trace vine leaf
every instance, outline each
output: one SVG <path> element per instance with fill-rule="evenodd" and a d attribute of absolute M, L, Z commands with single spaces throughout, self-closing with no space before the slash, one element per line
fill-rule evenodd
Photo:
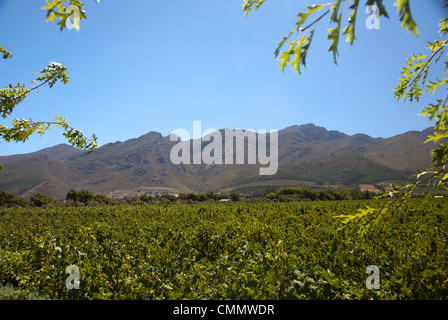
<path fill-rule="evenodd" d="M 337 19 L 339 10 L 342 0 L 337 0 L 332 6 L 330 10 L 331 12 L 332 10 L 332 15 L 330 17 L 330 21 L 333 22 L 337 22 Z M 345 0 L 344 1 L 345 3 Z"/>
<path fill-rule="evenodd" d="M 335 64 L 337 64 L 338 50 L 340 31 L 342 15 L 343 14 L 339 14 L 339 15 L 336 19 L 336 27 L 331 29 L 328 29 L 329 35 L 328 34 L 327 40 L 331 41 L 331 46 L 329 47 L 329 51 L 333 53 L 333 59 Z"/>
<path fill-rule="evenodd" d="M 368 0 L 366 4 L 366 6 L 376 5 L 378 8 L 380 13 L 380 17 L 383 16 L 384 16 L 387 18 L 389 18 L 389 16 L 383 3 L 383 0 Z"/>
<path fill-rule="evenodd" d="M 343 34 L 348 36 L 347 37 L 346 41 L 351 43 L 350 44 L 352 45 L 355 39 L 356 40 L 355 34 L 355 30 L 356 18 L 358 10 L 360 0 L 355 0 L 350 9 L 353 9 L 353 12 L 349 14 L 349 22 L 348 26 L 344 29 Z"/>
<path fill-rule="evenodd" d="M 282 56 L 281 56 L 276 60 L 281 60 L 281 62 L 279 66 L 282 70 L 283 73 L 286 66 L 289 62 L 291 57 L 294 53 L 297 40 L 294 41 L 289 43 L 290 46 L 288 50 L 283 52 Z"/>
<path fill-rule="evenodd" d="M 307 5 L 308 10 L 307 11 L 307 12 L 302 13 L 302 12 L 298 14 L 299 19 L 296 23 L 297 27 L 297 31 L 299 31 L 300 30 L 302 25 L 303 25 L 310 15 L 321 10 L 326 6 L 324 5 L 315 5 L 309 6 Z"/>
<path fill-rule="evenodd" d="M 279 68 L 282 68 L 282 73 L 289 62 L 291 66 L 297 73 L 301 74 L 300 66 L 302 65 L 306 68 L 306 57 L 314 35 L 314 28 L 307 38 L 305 33 L 301 38 L 296 40 L 289 43 L 289 49 L 283 52 L 281 56 L 276 59 L 281 61 Z M 290 62 L 290 61 L 293 56 L 295 58 Z"/>
<path fill-rule="evenodd" d="M 245 15 L 246 18 L 250 11 L 252 11 L 252 8 L 255 4 L 255 9 L 257 9 L 266 1 L 264 0 L 244 0 L 243 5 L 243 11 Z"/>
<path fill-rule="evenodd" d="M 290 32 L 287 36 L 283 37 L 282 41 L 280 41 L 274 53 L 274 54 L 277 59 L 281 49 L 286 42 L 296 31 L 292 30 L 294 31 L 290 31 Z"/>
<path fill-rule="evenodd" d="M 409 0 L 397 0 L 395 4 L 393 5 L 397 6 L 399 14 L 400 14 L 400 19 L 402 28 L 412 32 L 414 35 L 418 37 L 418 33 L 417 24 L 413 18 L 411 13 L 410 4 Z"/>
<path fill-rule="evenodd" d="M 12 54 L 7 50 L 4 47 L 0 46 L 0 52 L 3 56 L 2 55 L 3 59 L 8 59 L 12 58 Z"/>

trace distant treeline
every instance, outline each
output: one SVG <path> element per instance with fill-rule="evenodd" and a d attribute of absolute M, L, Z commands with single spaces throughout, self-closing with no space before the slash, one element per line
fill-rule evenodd
<path fill-rule="evenodd" d="M 372 199 L 378 194 L 375 192 L 363 191 L 352 189 L 348 189 L 342 188 L 338 189 L 316 190 L 309 188 L 299 188 L 289 187 L 287 188 L 282 188 L 277 191 L 269 193 L 264 196 L 266 199 L 275 200 L 282 202 L 291 201 L 311 201 L 356 200 L 363 200 Z"/>
<path fill-rule="evenodd" d="M 31 206 L 35 207 L 62 206 L 67 207 L 74 206 L 78 207 L 83 206 L 112 205 L 118 205 L 125 204 L 138 205 L 156 203 L 192 203 L 210 201 L 220 201 L 224 200 L 233 201 L 240 201 L 242 196 L 238 193 L 222 194 L 217 194 L 210 192 L 205 194 L 195 193 L 187 193 L 177 196 L 168 194 L 164 195 L 151 196 L 146 194 L 136 197 L 131 197 L 120 199 L 110 198 L 100 194 L 95 194 L 89 190 L 85 189 L 77 191 L 72 189 L 66 195 L 66 200 L 56 200 L 47 195 L 41 194 L 36 194 L 30 197 L 30 201 L 25 200 L 24 198 L 4 191 L 0 191 L 0 207 L 24 207 Z"/>
<path fill-rule="evenodd" d="M 185 193 L 177 196 L 168 194 L 164 195 L 151 196 L 146 194 L 136 197 L 131 197 L 123 199 L 113 199 L 103 195 L 94 193 L 85 189 L 77 191 L 71 189 L 67 194 L 65 200 L 56 200 L 47 195 L 39 194 L 35 194 L 28 201 L 21 197 L 4 191 L 0 191 L 0 207 L 25 207 L 29 206 L 36 207 L 61 206 L 65 207 L 76 206 L 119 205 L 126 204 L 137 205 L 163 203 L 189 203 L 230 201 L 234 202 L 239 201 L 251 202 L 270 201 L 277 202 L 300 201 L 328 201 L 351 200 L 362 200 L 373 199 L 378 193 L 345 188 L 321 190 L 301 187 L 288 187 L 277 190 L 273 188 L 266 188 L 263 192 L 256 196 L 243 197 L 240 193 L 234 192 L 227 194 L 217 194 L 212 192 L 204 193 Z M 424 194 L 417 194 L 413 197 L 420 197 Z"/>

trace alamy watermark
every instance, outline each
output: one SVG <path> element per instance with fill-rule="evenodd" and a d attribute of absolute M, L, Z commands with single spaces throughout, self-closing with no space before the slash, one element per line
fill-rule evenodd
<path fill-rule="evenodd" d="M 79 29 L 79 22 L 81 19 L 81 10 L 84 15 L 85 11 L 81 8 L 80 4 L 79 6 L 71 4 L 66 7 L 64 14 L 68 15 L 65 23 L 65 27 L 68 29 Z M 99 3 L 100 3 L 100 0 L 94 0 Z M 61 1 L 59 2 L 63 2 L 65 1 Z"/>
<path fill-rule="evenodd" d="M 260 164 L 268 167 L 263 167 L 259 168 L 259 175 L 274 175 L 278 169 L 278 130 L 271 129 L 269 135 L 269 144 L 267 143 L 268 137 L 267 130 L 261 128 L 257 134 L 254 130 L 228 129 L 220 130 L 210 129 L 206 130 L 202 134 L 201 121 L 193 121 L 193 137 L 202 137 L 191 140 L 189 130 L 181 129 L 173 130 L 170 136 L 170 141 L 179 141 L 170 151 L 170 160 L 174 165 L 185 164 L 246 164 L 245 159 L 247 153 L 247 164 Z M 203 142 L 208 142 L 203 148 Z M 181 136 L 182 140 L 178 140 Z"/>
<path fill-rule="evenodd" d="M 77 6 L 73 5 L 68 5 L 65 11 L 66 14 L 70 14 L 68 18 L 66 20 L 66 28 L 69 29 L 74 29 L 75 27 L 75 21 L 79 21 L 80 17 L 80 10 Z"/>
<path fill-rule="evenodd" d="M 66 267 L 66 273 L 70 274 L 69 275 L 66 280 L 66 288 L 69 290 L 76 289 L 80 289 L 80 272 L 78 267 L 73 265 Z"/>
<path fill-rule="evenodd" d="M 374 29 L 379 30 L 380 28 L 380 10 L 377 6 L 373 5 L 371 5 L 366 7 L 366 14 L 368 14 L 369 15 L 365 22 L 365 25 L 367 29 L 372 30 Z"/>
<path fill-rule="evenodd" d="M 366 273 L 370 275 L 368 277 L 366 280 L 366 286 L 368 290 L 376 289 L 376 290 L 380 289 L 380 271 L 378 267 L 374 265 L 371 265 L 366 268 Z"/>

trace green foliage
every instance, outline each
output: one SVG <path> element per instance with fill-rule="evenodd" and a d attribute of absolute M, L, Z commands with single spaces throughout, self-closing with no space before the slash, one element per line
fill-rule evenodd
<path fill-rule="evenodd" d="M 110 198 L 100 194 L 96 195 L 92 192 L 90 190 L 84 189 L 77 191 L 73 189 L 68 192 L 66 196 L 66 200 L 71 200 L 76 203 L 77 202 L 84 203 L 82 204 L 87 205 L 92 202 L 96 202 L 102 204 L 112 204 L 113 201 Z"/>
<path fill-rule="evenodd" d="M 331 41 L 331 45 L 330 46 L 329 51 L 333 53 L 333 57 L 334 63 L 337 63 L 338 52 L 339 40 L 341 24 L 342 14 L 341 14 L 333 21 L 337 24 L 335 28 L 328 29 L 329 34 L 327 38 L 327 40 Z"/>
<path fill-rule="evenodd" d="M 397 6 L 399 14 L 400 14 L 400 19 L 402 28 L 412 32 L 415 36 L 418 36 L 417 24 L 412 17 L 410 5 L 410 0 L 397 0 L 395 4 L 393 5 Z"/>
<path fill-rule="evenodd" d="M 55 201 L 54 199 L 47 195 L 41 194 L 37 193 L 39 194 L 34 194 L 30 199 L 30 203 L 32 206 L 41 207 L 54 203 Z"/>
<path fill-rule="evenodd" d="M 445 55 L 445 48 L 448 42 L 446 38 L 448 27 L 448 21 L 445 17 L 439 24 L 439 38 L 436 38 L 433 42 L 429 42 L 425 48 L 431 52 L 427 55 L 421 54 L 412 56 L 407 62 L 406 67 L 402 68 L 402 75 L 398 86 L 395 90 L 395 97 L 399 100 L 419 101 L 423 94 L 438 94 L 442 88 L 447 89 L 448 78 L 444 77 L 429 81 L 427 78 L 429 74 L 431 67 L 443 57 L 446 57 L 444 75 L 448 70 L 448 55 Z M 433 166 L 419 172 L 416 176 L 419 181 L 413 185 L 405 185 L 399 188 L 394 188 L 394 194 L 402 193 L 401 198 L 405 199 L 412 193 L 416 186 L 428 181 L 428 188 L 431 184 L 431 182 L 441 190 L 447 189 L 448 177 L 448 116 L 446 104 L 448 100 L 448 94 L 442 93 L 443 98 L 437 99 L 436 103 L 423 108 L 423 111 L 419 114 L 425 116 L 435 123 L 434 128 L 434 133 L 428 137 L 427 143 L 431 142 L 435 143 L 436 148 L 432 151 L 433 162 Z M 408 11 L 408 1 L 396 1 L 400 3 L 400 7 L 404 12 Z M 406 19 L 411 19 L 409 10 L 409 15 Z M 448 8 L 447 4 L 444 8 Z"/>
<path fill-rule="evenodd" d="M 89 139 L 80 131 L 68 125 L 67 121 L 58 116 L 53 122 L 34 121 L 31 119 L 13 119 L 10 127 L 6 126 L 0 125 L 0 138 L 8 142 L 12 141 L 17 142 L 25 142 L 32 134 L 37 133 L 41 136 L 53 125 L 64 130 L 64 135 L 72 145 L 78 148 L 87 150 L 89 154 L 97 148 L 97 137 L 94 135 Z M 65 84 L 69 81 L 68 72 L 65 66 L 56 62 L 52 62 L 38 74 L 38 78 L 33 82 L 38 85 L 30 89 L 19 83 L 15 86 L 11 84 L 6 88 L 0 89 L 0 114 L 4 119 L 11 115 L 15 107 L 26 98 L 29 93 L 34 90 L 40 90 L 41 87 L 47 85 L 51 88 L 59 81 Z"/>
<path fill-rule="evenodd" d="M 241 196 L 240 194 L 235 192 L 228 194 L 214 194 L 213 192 L 209 192 L 205 194 L 197 193 L 183 193 L 173 199 L 173 201 L 179 200 L 184 201 L 202 202 L 209 201 L 218 201 L 224 199 L 230 199 L 233 201 L 237 201 L 241 200 Z M 162 198 L 164 197 L 163 195 Z"/>
<path fill-rule="evenodd" d="M 140 196 L 139 199 L 144 202 L 147 203 L 149 203 L 155 200 L 154 199 L 153 197 L 146 194 L 144 194 Z"/>
<path fill-rule="evenodd" d="M 164 200 L 169 202 L 173 202 L 177 201 L 177 197 L 176 196 L 167 194 L 168 195 L 162 195 L 160 198 L 161 201 L 165 201 Z M 196 201 L 202 201 L 207 200 L 204 195 L 200 195 L 199 197 L 198 195 L 198 200 Z"/>
<path fill-rule="evenodd" d="M 366 6 L 376 5 L 378 8 L 380 12 L 380 17 L 383 16 L 387 18 L 389 18 L 389 16 L 383 3 L 383 0 L 368 0 L 366 4 Z"/>
<path fill-rule="evenodd" d="M 0 125 L 0 138 L 8 142 L 12 141 L 17 142 L 25 142 L 30 136 L 36 132 L 41 136 L 53 125 L 64 130 L 64 135 L 70 143 L 77 148 L 84 149 L 89 153 L 93 152 L 97 146 L 97 137 L 94 135 L 89 139 L 80 131 L 68 125 L 67 121 L 59 117 L 55 117 L 52 121 L 37 121 L 21 119 L 13 119 L 10 126 L 6 126 Z M 29 88 L 19 82 L 15 85 L 11 84 L 4 88 L 0 89 L 0 115 L 4 119 L 12 115 L 14 108 L 25 99 L 30 92 L 36 90 L 39 92 L 40 88 L 47 85 L 50 89 L 58 82 L 67 83 L 69 78 L 67 69 L 63 64 L 52 62 L 38 74 L 38 78 L 32 82 L 37 86 Z M 55 21 L 58 17 L 60 20 L 58 24 L 61 31 L 66 27 L 67 19 L 73 20 L 74 27 L 79 31 L 80 24 L 80 20 L 87 19 L 83 10 L 84 5 L 81 1 L 75 0 L 70 1 L 60 0 L 46 0 L 47 5 L 42 8 L 47 10 L 47 21 Z M 12 58 L 12 54 L 0 45 L 0 54 L 2 54 L 4 59 Z M 0 170 L 2 166 L 0 163 Z"/>
<path fill-rule="evenodd" d="M 6 207 L 21 206 L 23 207 L 27 205 L 27 201 L 23 198 L 10 193 L 4 191 L 0 191 L 0 207 Z"/>
<path fill-rule="evenodd" d="M 291 63 L 291 67 L 294 67 L 294 70 L 300 74 L 300 65 L 306 66 L 306 56 L 309 48 L 311 44 L 312 39 L 314 35 L 314 30 L 311 30 L 309 36 L 303 35 L 297 43 L 297 40 L 290 43 L 290 50 L 283 52 L 282 56 L 277 59 L 282 61 L 279 67 L 284 71 L 284 69 L 290 60 L 291 56 L 295 56 Z"/>
<path fill-rule="evenodd" d="M 360 0 L 355 0 L 353 4 L 349 8 L 353 10 L 349 15 L 349 23 L 346 27 L 343 32 L 344 35 L 347 35 L 346 41 L 353 45 L 353 43 L 356 39 L 355 35 L 356 15 L 359 5 Z"/>
<path fill-rule="evenodd" d="M 66 28 L 68 19 L 72 23 L 74 28 L 79 32 L 81 25 L 81 20 L 87 20 L 86 13 L 84 9 L 84 2 L 77 0 L 46 0 L 47 5 L 41 8 L 47 11 L 47 22 L 55 21 L 60 20 L 56 23 L 59 27 L 60 31 L 62 31 Z M 95 0 L 99 3 L 101 1 Z"/>
<path fill-rule="evenodd" d="M 209 200 L 208 196 L 205 194 L 189 193 L 185 193 L 187 194 L 180 194 L 178 198 L 181 200 L 202 201 L 206 201 Z M 177 201 L 177 198 L 176 199 Z"/>
<path fill-rule="evenodd" d="M 281 202 L 298 201 L 330 201 L 337 200 L 335 201 L 346 200 L 363 200 L 372 199 L 377 195 L 374 192 L 362 191 L 351 189 L 338 189 L 318 190 L 314 190 L 310 188 L 297 188 L 289 187 L 287 188 L 282 188 L 275 192 L 272 192 L 264 196 L 268 199 L 274 200 L 275 199 Z"/>
<path fill-rule="evenodd" d="M 230 192 L 230 196 L 229 194 L 231 200 L 233 201 L 237 201 L 241 200 L 241 195 L 239 193 L 233 192 L 231 194 Z"/>
<path fill-rule="evenodd" d="M 10 285 L 2 286 L 0 284 L 0 300 L 50 300 L 48 296 L 41 296 L 38 294 L 34 292 L 29 292 L 31 291 L 22 292 L 19 288 L 19 290 Z"/>
<path fill-rule="evenodd" d="M 7 50 L 4 47 L 0 46 L 0 53 L 3 55 L 3 59 L 7 59 L 12 58 L 12 54 Z"/>
<path fill-rule="evenodd" d="M 337 215 L 354 213 L 365 206 L 377 206 L 376 202 L 356 201 L 309 203 L 259 203 L 255 204 L 233 203 L 224 204 L 166 205 L 105 207 L 33 208 L 5 209 L 0 212 L 0 286 L 12 287 L 23 300 L 32 293 L 53 299 L 254 299 L 448 299 L 448 271 L 448 207 L 445 201 L 414 199 L 408 203 L 401 214 L 379 221 L 361 239 L 356 231 L 347 228 L 340 230 L 340 219 L 333 219 Z M 381 273 L 380 290 L 368 290 L 365 285 L 367 277 L 365 270 L 368 265 L 377 265 Z M 80 271 L 80 289 L 68 290 L 65 285 L 67 266 L 76 265 Z"/>
<path fill-rule="evenodd" d="M 393 186 L 393 190 L 381 194 L 379 198 L 391 197 L 395 199 L 379 208 L 371 208 L 361 209 L 354 215 L 340 215 L 345 223 L 355 221 L 360 222 L 362 235 L 370 224 L 366 223 L 371 217 L 377 222 L 379 217 L 384 216 L 401 208 L 411 196 L 416 188 L 427 181 L 429 189 L 431 182 L 441 190 L 446 190 L 448 183 L 448 115 L 446 106 L 448 99 L 448 95 L 444 93 L 442 98 L 437 99 L 437 102 L 424 108 L 420 115 L 428 116 L 430 120 L 435 122 L 434 133 L 426 142 L 435 142 L 437 147 L 432 151 L 433 166 L 425 170 L 421 170 L 416 174 L 417 182 L 410 184 L 404 184 L 400 187 Z M 445 55 L 445 48 L 448 43 L 447 35 L 448 31 L 448 18 L 443 18 L 440 22 L 439 37 L 432 42 L 428 42 L 426 49 L 430 51 L 431 55 L 412 55 L 402 70 L 399 84 L 395 91 L 395 97 L 399 100 L 419 101 L 424 94 L 436 94 L 443 87 L 447 90 L 448 78 L 444 77 L 431 81 L 427 79 L 431 66 L 439 61 L 442 57 L 446 56 L 444 73 L 448 73 L 448 55 Z M 328 29 L 329 33 L 327 39 L 331 42 L 329 51 L 333 53 L 334 62 L 337 63 L 339 41 L 342 15 L 344 0 L 336 0 L 335 2 L 326 4 L 307 6 L 307 11 L 299 13 L 296 31 L 291 31 L 279 44 L 275 52 L 275 57 L 279 55 L 281 48 L 294 33 L 299 33 L 298 39 L 289 43 L 290 48 L 277 59 L 281 60 L 280 67 L 282 71 L 289 63 L 300 74 L 300 62 L 305 61 L 311 40 L 307 44 L 306 51 L 302 50 L 306 33 L 309 28 L 331 13 L 329 21 L 337 25 L 333 28 Z M 418 36 L 417 24 L 411 14 L 410 0 L 397 0 L 394 4 L 398 11 L 402 28 Z M 359 0 L 350 0 L 351 5 L 349 9 L 353 11 L 349 14 L 348 25 L 343 29 L 343 34 L 347 36 L 347 41 L 352 45 L 356 38 L 355 31 L 356 18 L 359 7 Z M 379 10 L 380 16 L 389 17 L 382 0 L 367 0 L 366 6 L 376 5 Z M 331 6 L 331 8 L 319 16 L 306 27 L 301 27 L 311 15 L 320 11 L 327 6 Z M 258 8 L 262 3 L 254 1 L 245 1 L 243 8 L 246 16 L 254 4 Z M 292 56 L 296 57 L 291 62 Z M 440 0 L 446 3 L 448 0 Z M 444 8 L 448 8 L 448 3 Z"/>
<path fill-rule="evenodd" d="M 386 206 L 378 209 L 369 208 L 369 210 L 361 211 L 360 216 L 365 217 L 386 215 L 401 207 L 413 193 L 415 189 L 424 183 L 428 182 L 427 187 L 427 193 L 432 184 L 441 191 L 447 189 L 448 177 L 448 116 L 446 105 L 448 99 L 448 95 L 443 94 L 444 98 L 438 99 L 436 103 L 423 108 L 423 111 L 419 114 L 427 117 L 435 123 L 434 128 L 434 133 L 428 137 L 426 143 L 433 142 L 436 147 L 432 152 L 433 166 L 424 170 L 421 170 L 415 175 L 417 182 L 410 184 L 404 184 L 400 186 L 393 186 L 393 190 L 383 194 L 382 197 L 394 197 L 395 199 Z M 419 101 L 424 94 L 437 94 L 442 87 L 448 88 L 448 78 L 444 77 L 431 81 L 427 79 L 432 66 L 440 60 L 445 54 L 445 47 L 448 42 L 446 38 L 448 27 L 448 20 L 445 18 L 440 21 L 439 37 L 432 42 L 428 42 L 428 44 L 425 48 L 431 51 L 429 55 L 420 54 L 414 55 L 407 60 L 406 67 L 402 68 L 401 76 L 398 87 L 395 90 L 395 97 L 399 100 Z M 408 21 L 409 27 L 414 34 L 417 34 L 410 12 L 408 1 L 398 1 L 400 12 L 403 12 L 403 21 Z M 445 62 L 445 74 L 448 70 L 448 58 Z"/>
<path fill-rule="evenodd" d="M 244 0 L 243 5 L 243 10 L 245 13 L 246 18 L 248 14 L 252 9 L 253 8 L 257 9 L 266 1 L 264 0 Z"/>
<path fill-rule="evenodd" d="M 344 6 L 347 0 L 335 0 L 334 2 L 322 4 L 307 5 L 307 10 L 303 12 L 299 12 L 296 24 L 296 29 L 292 31 L 280 41 L 274 53 L 275 57 L 281 61 L 279 67 L 283 72 L 288 63 L 297 73 L 301 74 L 300 65 L 306 66 L 306 59 L 314 33 L 314 29 L 310 31 L 310 35 L 307 36 L 309 29 L 319 22 L 325 17 L 329 15 L 329 24 L 335 24 L 334 28 L 329 28 L 327 38 L 330 42 L 329 52 L 333 54 L 334 63 L 337 64 L 338 50 L 340 39 Z M 417 25 L 411 15 L 410 0 L 399 0 L 393 5 L 397 7 L 400 17 L 402 28 L 412 32 L 416 37 L 418 34 Z M 348 15 L 348 23 L 343 30 L 342 34 L 347 36 L 346 41 L 352 45 L 356 39 L 355 28 L 356 20 L 359 8 L 360 0 L 350 0 L 350 4 L 349 9 L 353 10 Z M 266 1 L 248 0 L 244 0 L 243 5 L 243 11 L 246 17 L 254 8 L 257 9 Z M 375 5 L 378 7 L 380 15 L 389 18 L 388 14 L 382 0 L 366 0 L 366 6 Z M 296 40 L 288 43 L 289 48 L 280 55 L 281 49 L 294 34 L 298 34 Z M 319 15 L 312 22 L 304 26 L 309 19 L 317 14 Z M 329 9 L 322 11 L 329 6 Z"/>
<path fill-rule="evenodd" d="M 68 125 L 67 121 L 61 117 L 53 118 L 54 122 L 45 122 L 21 119 L 14 119 L 11 123 L 11 127 L 0 125 L 0 138 L 1 138 L 8 142 L 12 141 L 17 142 L 24 142 L 29 139 L 30 136 L 36 132 L 41 136 L 54 124 L 57 128 L 61 128 L 65 131 L 63 134 L 68 140 L 71 145 L 78 148 L 87 150 L 88 154 L 94 151 L 98 145 L 97 142 L 97 138 L 93 133 L 90 139 L 84 136 L 82 132 Z"/>
<path fill-rule="evenodd" d="M 307 6 L 309 10 L 305 13 L 299 13 L 299 19 L 296 24 L 296 31 L 291 31 L 288 36 L 284 37 L 282 41 L 279 43 L 277 48 L 274 54 L 281 62 L 279 66 L 283 72 L 289 62 L 296 72 L 301 73 L 300 69 L 300 65 L 306 66 L 306 57 L 312 41 L 314 34 L 314 29 L 310 31 L 309 36 L 306 36 L 309 28 L 313 25 L 312 24 L 306 27 L 302 28 L 302 26 L 306 21 L 310 15 L 314 13 L 322 10 L 326 5 L 315 5 L 311 6 Z M 279 54 L 281 49 L 285 43 L 294 33 L 300 31 L 301 36 L 288 44 L 290 46 L 288 50 L 283 52 L 280 57 Z M 293 58 L 291 62 L 292 56 Z"/>
<path fill-rule="evenodd" d="M 34 90 L 39 90 L 40 87 L 47 85 L 51 88 L 58 80 L 65 84 L 69 81 L 68 72 L 65 66 L 55 62 L 51 62 L 46 68 L 42 69 L 41 73 L 36 74 L 40 77 L 33 81 L 37 86 L 31 89 L 30 89 L 19 83 L 15 86 L 11 84 L 6 88 L 0 89 L 0 115 L 4 118 L 12 114 L 13 109 L 26 98 L 27 94 Z"/>

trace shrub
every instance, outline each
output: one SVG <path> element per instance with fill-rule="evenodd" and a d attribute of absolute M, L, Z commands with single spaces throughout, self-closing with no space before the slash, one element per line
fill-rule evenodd
<path fill-rule="evenodd" d="M 19 206 L 23 207 L 27 206 L 27 201 L 23 198 L 10 193 L 4 191 L 0 191 L 0 206 L 9 207 Z"/>
<path fill-rule="evenodd" d="M 30 203 L 32 206 L 41 207 L 54 203 L 56 201 L 48 195 L 40 194 L 39 193 L 34 195 L 30 198 Z"/>

